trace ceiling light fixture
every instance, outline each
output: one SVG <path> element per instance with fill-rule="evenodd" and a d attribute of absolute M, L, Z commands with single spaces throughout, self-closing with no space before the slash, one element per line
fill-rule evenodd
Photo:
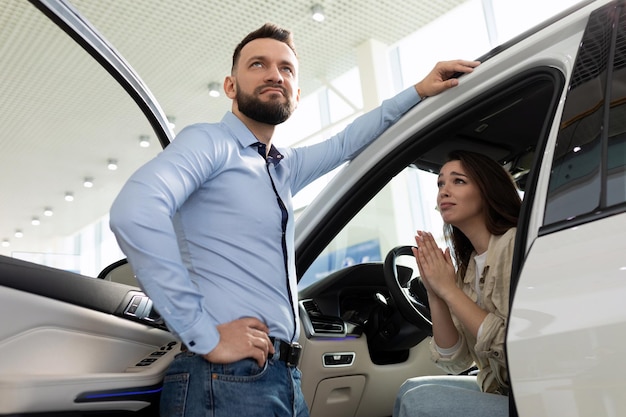
<path fill-rule="evenodd" d="M 8 239 L 4 239 L 1 244 L 3 248 L 4 247 L 9 247 L 10 245 L 10 243 Z"/>
<path fill-rule="evenodd" d="M 40 221 L 38 217 L 33 217 L 31 221 L 31 223 L 33 226 L 37 226 L 40 225 Z"/>
<path fill-rule="evenodd" d="M 72 192 L 66 192 L 64 197 L 65 201 L 69 202 L 74 201 L 74 196 Z"/>
<path fill-rule="evenodd" d="M 15 232 L 14 236 L 17 238 L 19 238 L 23 237 L 23 232 L 19 229 L 18 228 Z"/>
<path fill-rule="evenodd" d="M 215 82 L 212 82 L 208 85 L 209 95 L 212 97 L 216 98 L 220 96 L 220 87 L 219 83 Z"/>
<path fill-rule="evenodd" d="M 85 177 L 83 184 L 84 187 L 87 188 L 92 188 L 94 184 L 93 183 L 93 178 L 89 177 Z"/>
<path fill-rule="evenodd" d="M 140 147 L 146 148 L 150 146 L 150 143 L 149 136 L 145 135 L 141 135 L 139 139 L 139 143 Z"/>
<path fill-rule="evenodd" d="M 316 4 L 311 7 L 311 16 L 314 21 L 318 22 L 322 22 L 326 19 L 325 18 L 324 12 L 322 7 L 320 4 Z"/>
<path fill-rule="evenodd" d="M 115 159 L 108 159 L 107 164 L 107 168 L 112 171 L 113 171 L 117 170 L 118 166 L 117 160 Z"/>
<path fill-rule="evenodd" d="M 167 118 L 167 124 L 170 129 L 170 130 L 174 131 L 176 124 L 175 126 L 176 118 L 173 116 L 166 116 Z"/>
<path fill-rule="evenodd" d="M 52 208 L 48 207 L 47 207 L 45 208 L 44 209 L 44 213 L 43 211 L 44 216 L 45 216 L 49 217 L 53 215 L 53 211 Z"/>

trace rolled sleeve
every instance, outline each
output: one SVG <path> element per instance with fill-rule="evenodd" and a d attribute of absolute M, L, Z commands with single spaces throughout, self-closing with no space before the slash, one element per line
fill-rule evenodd
<path fill-rule="evenodd" d="M 489 313 L 484 320 L 482 326 L 482 331 L 476 342 L 475 349 L 478 356 L 493 359 L 505 366 L 505 361 L 504 352 L 505 322 L 504 318 L 500 317 L 493 313 Z"/>
<path fill-rule="evenodd" d="M 433 339 L 431 341 L 430 346 L 431 356 L 436 365 L 441 369 L 451 374 L 459 374 L 467 370 L 473 365 L 474 361 L 468 348 L 466 339 L 463 333 L 459 332 L 459 348 L 450 356 L 445 356 L 440 353 Z"/>

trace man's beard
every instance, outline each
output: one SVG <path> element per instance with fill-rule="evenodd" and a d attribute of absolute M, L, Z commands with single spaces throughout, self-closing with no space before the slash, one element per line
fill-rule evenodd
<path fill-rule="evenodd" d="M 258 122 L 273 125 L 281 124 L 289 118 L 293 112 L 295 108 L 290 97 L 286 94 L 287 101 L 284 103 L 274 100 L 267 102 L 261 101 L 256 95 L 246 94 L 237 86 L 236 98 L 239 111 L 249 118 Z M 256 88 L 254 93 L 258 93 L 265 88 L 272 87 L 268 85 Z"/>

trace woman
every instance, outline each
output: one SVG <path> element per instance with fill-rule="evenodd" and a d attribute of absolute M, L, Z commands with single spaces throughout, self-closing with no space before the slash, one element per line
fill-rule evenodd
<path fill-rule="evenodd" d="M 475 364 L 479 370 L 476 376 L 450 376 L 420 377 L 407 380 L 401 387 L 394 409 L 394 417 L 462 416 L 467 417 L 508 416 L 508 375 L 504 353 L 504 341 L 508 312 L 511 267 L 517 222 L 521 203 L 518 191 L 511 177 L 498 163 L 483 155 L 465 151 L 458 151 L 450 154 L 438 177 L 437 205 L 444 222 L 444 231 L 449 248 L 441 250 L 430 233 L 418 231 L 416 237 L 417 248 L 414 252 L 421 277 L 427 290 L 433 326 L 432 355 L 437 365 L 449 374 L 460 374 Z"/>

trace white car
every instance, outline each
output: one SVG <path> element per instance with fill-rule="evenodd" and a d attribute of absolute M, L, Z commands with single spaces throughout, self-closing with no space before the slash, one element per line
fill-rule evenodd
<path fill-rule="evenodd" d="M 406 254 L 416 229 L 442 231 L 441 219 L 435 209 L 436 173 L 451 149 L 466 149 L 482 152 L 501 162 L 517 178 L 523 197 L 512 276 L 511 309 L 506 345 L 512 390 L 510 415 L 524 417 L 589 417 L 626 415 L 626 366 L 621 359 L 626 356 L 626 195 L 626 0 L 586 1 L 478 58 L 484 62 L 471 74 L 460 77 L 460 86 L 420 103 L 354 160 L 338 171 L 330 183 L 299 216 L 296 225 L 296 251 L 302 331 L 302 386 L 312 417 L 389 417 L 399 386 L 409 377 L 442 373 L 431 361 L 428 346 L 431 334 L 428 310 L 413 259 Z M 27 414 L 31 416 L 116 412 L 140 416 L 156 415 L 163 373 L 181 345 L 161 320 L 137 285 L 124 258 L 91 275 L 72 272 L 77 263 L 90 263 L 89 258 L 64 258 L 57 268 L 41 266 L 36 253 L 28 260 L 0 256 L 0 416 Z M 172 139 L 164 113 L 133 70 L 75 10 L 64 8 L 62 2 L 33 1 L 46 15 L 35 16 L 50 43 L 75 42 L 87 50 L 66 57 L 90 77 L 65 77 L 72 94 L 53 96 L 33 116 L 40 134 L 60 128 L 67 140 L 29 151 L 33 161 L 50 164 L 50 178 L 29 179 L 19 137 L 2 139 L 1 170 L 16 177 L 16 193 L 35 182 L 42 190 L 58 186 L 54 179 L 66 171 L 80 179 L 114 150 L 123 150 L 135 164 L 115 173 L 125 177 L 157 151 L 146 153 L 116 139 L 130 131 L 158 137 L 163 147 Z M 95 127 L 81 124 L 80 111 L 88 111 L 89 97 L 103 106 L 102 123 Z M 44 117 L 58 97 L 76 101 L 75 115 Z M 48 67 L 44 49 L 23 67 L 49 71 L 50 78 L 68 71 Z M 107 210 L 116 190 L 104 189 L 85 204 Z M 119 126 L 106 118 L 105 106 L 123 106 L 129 117 Z M 76 152 L 76 163 L 71 166 L 55 166 L 55 153 Z M 113 86 L 107 94 L 94 95 L 82 85 Z M 20 71 L 11 84 L 29 86 L 29 71 Z M 2 203 L 19 208 L 20 198 Z M 81 132 L 80 141 L 70 141 L 76 130 Z M 40 13 L 29 5 L 22 13 Z"/>

